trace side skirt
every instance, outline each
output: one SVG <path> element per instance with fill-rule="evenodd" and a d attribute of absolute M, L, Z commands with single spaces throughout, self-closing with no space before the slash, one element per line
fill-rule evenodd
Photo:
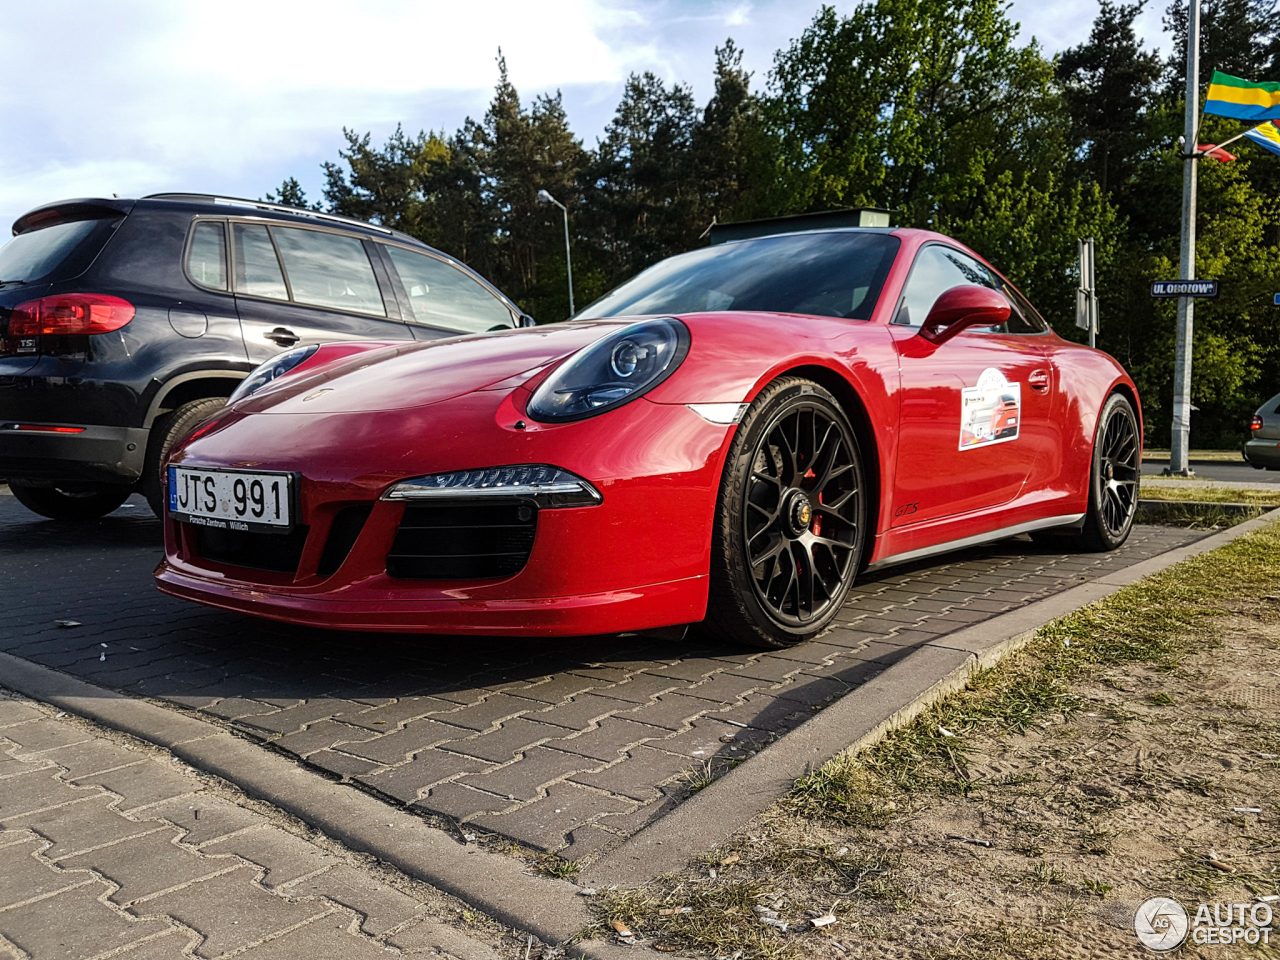
<path fill-rule="evenodd" d="M 1084 513 L 1042 518 L 939 544 L 886 557 L 872 563 L 864 569 L 868 572 L 978 545 L 1026 533 L 1055 528 L 1080 527 L 1085 519 Z"/>

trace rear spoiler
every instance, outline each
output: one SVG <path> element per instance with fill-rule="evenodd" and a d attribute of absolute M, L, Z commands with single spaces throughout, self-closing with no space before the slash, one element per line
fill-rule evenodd
<path fill-rule="evenodd" d="M 94 219 L 102 219 L 127 215 L 133 208 L 135 201 L 131 199 L 80 198 L 44 205 L 28 212 L 14 222 L 12 232 L 16 236 L 29 231 L 66 222 Z"/>

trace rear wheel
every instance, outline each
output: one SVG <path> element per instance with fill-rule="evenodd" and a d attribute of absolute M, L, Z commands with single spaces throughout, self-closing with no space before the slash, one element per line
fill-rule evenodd
<path fill-rule="evenodd" d="M 1124 396 L 1114 393 L 1104 404 L 1096 434 L 1090 474 L 1089 506 L 1082 529 L 1077 534 L 1063 535 L 1047 532 L 1033 536 L 1037 541 L 1086 552 L 1102 552 L 1115 550 L 1125 542 L 1131 531 L 1137 508 L 1141 447 L 1136 416 L 1132 406 Z"/>
<path fill-rule="evenodd" d="M 187 403 L 156 419 L 151 431 L 141 484 L 141 490 L 155 515 L 161 519 L 164 515 L 162 471 L 172 448 L 200 424 L 212 416 L 226 404 L 223 398 L 208 398 Z"/>
<path fill-rule="evenodd" d="M 814 638 L 825 631 L 844 602 L 857 572 L 865 540 L 865 501 L 862 460 L 854 433 L 834 396 L 814 382 L 788 376 L 767 386 L 745 414 L 729 453 L 718 496 L 712 545 L 710 598 L 704 628 L 722 638 L 766 648 L 783 648 Z"/>
<path fill-rule="evenodd" d="M 18 481 L 9 481 L 10 489 L 16 499 L 26 507 L 39 515 L 53 519 L 79 521 L 97 519 L 115 510 L 127 499 L 131 492 L 130 487 L 105 484 L 68 484 L 64 486 L 27 486 Z"/>

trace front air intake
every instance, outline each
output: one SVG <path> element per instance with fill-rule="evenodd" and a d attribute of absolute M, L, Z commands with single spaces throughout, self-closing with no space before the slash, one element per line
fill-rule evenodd
<path fill-rule="evenodd" d="M 508 501 L 453 503 L 408 504 L 387 559 L 387 574 L 393 578 L 420 580 L 462 580 L 506 578 L 519 573 L 528 561 L 535 538 L 538 508 L 530 501 Z"/>

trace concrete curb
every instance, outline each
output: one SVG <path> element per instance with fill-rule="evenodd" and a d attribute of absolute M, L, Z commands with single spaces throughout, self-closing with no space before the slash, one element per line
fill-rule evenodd
<path fill-rule="evenodd" d="M 590 867 L 579 881 L 588 886 L 635 886 L 683 867 L 689 859 L 723 842 L 787 792 L 793 780 L 845 750 L 856 752 L 875 743 L 891 730 L 906 723 L 951 692 L 961 689 L 976 670 L 987 668 L 1027 643 L 1042 626 L 1183 560 L 1217 548 L 1280 519 L 1280 507 L 1257 518 L 982 623 L 934 639 L 832 705 L 620 845 Z"/>
<path fill-rule="evenodd" d="M 502 922 L 533 933 L 546 943 L 561 943 L 580 932 L 593 919 L 577 888 L 568 882 L 524 874 L 524 865 L 515 859 L 461 844 L 418 818 L 347 785 L 333 782 L 249 741 L 237 738 L 215 724 L 112 691 L 5 653 L 0 653 L 0 681 L 5 687 L 164 748 L 193 767 L 225 779 L 247 793 L 292 814 L 355 851 L 370 853 L 406 873 L 460 898 Z M 591 955 L 606 956 L 605 952 L 592 950 Z"/>

